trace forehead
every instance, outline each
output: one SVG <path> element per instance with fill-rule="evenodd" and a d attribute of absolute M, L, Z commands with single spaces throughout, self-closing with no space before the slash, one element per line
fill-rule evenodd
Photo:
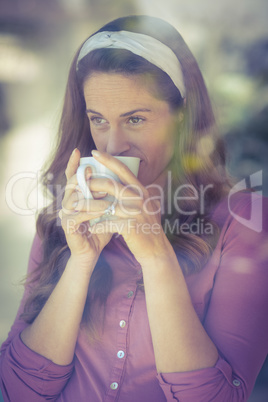
<path fill-rule="evenodd" d="M 128 76 L 117 73 L 94 73 L 87 78 L 84 84 L 84 95 L 87 107 L 95 105 L 105 107 L 105 106 L 114 108 L 117 105 L 124 105 L 127 107 L 132 105 L 149 106 L 154 108 L 163 107 L 168 107 L 167 102 L 158 99 L 153 95 L 152 84 L 147 83 L 145 77 L 138 75 Z"/>

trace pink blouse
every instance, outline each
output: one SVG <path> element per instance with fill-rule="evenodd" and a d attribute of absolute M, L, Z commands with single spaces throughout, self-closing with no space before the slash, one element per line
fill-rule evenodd
<path fill-rule="evenodd" d="M 186 280 L 195 310 L 208 334 L 217 347 L 220 357 L 214 367 L 189 372 L 157 373 L 149 324 L 147 315 L 144 292 L 137 283 L 142 278 L 141 268 L 120 237 L 114 236 L 103 252 L 113 272 L 113 286 L 106 305 L 105 321 L 95 319 L 104 326 L 99 340 L 89 343 L 85 330 L 80 329 L 73 361 L 69 366 L 61 366 L 36 353 L 23 344 L 20 334 L 27 324 L 19 318 L 29 289 L 26 289 L 17 316 L 7 339 L 2 345 L 0 363 L 0 382 L 4 401 L 19 402 L 57 401 L 72 402 L 80 401 L 97 402 L 119 401 L 126 402 L 162 402 L 166 401 L 195 402 L 207 402 L 246 401 L 251 393 L 255 381 L 267 354 L 268 338 L 268 239 L 267 235 L 268 221 L 264 218 L 266 199 L 263 199 L 263 207 L 262 231 L 258 232 L 244 224 L 250 218 L 251 208 L 260 207 L 256 204 L 252 207 L 251 194 L 241 194 L 235 198 L 232 209 L 237 215 L 233 217 L 228 211 L 226 200 L 214 210 L 214 217 L 221 229 L 220 238 L 211 258 L 201 272 L 187 277 Z M 29 272 L 33 271 L 42 258 L 42 245 L 39 238 L 35 237 L 30 255 Z M 243 220 L 237 218 L 238 214 Z"/>

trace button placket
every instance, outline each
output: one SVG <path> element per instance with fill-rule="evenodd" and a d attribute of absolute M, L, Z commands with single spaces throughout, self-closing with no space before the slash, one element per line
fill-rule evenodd
<path fill-rule="evenodd" d="M 127 291 L 123 296 L 121 305 L 118 314 L 119 319 L 117 322 L 118 333 L 116 349 L 115 356 L 115 360 L 111 371 L 110 384 L 108 392 L 108 395 L 113 398 L 116 396 L 120 389 L 120 383 L 124 372 L 124 368 L 126 360 L 127 354 L 127 342 L 128 330 L 129 326 L 127 324 L 129 320 L 130 311 L 135 300 L 135 294 L 136 290 L 135 288 L 136 284 L 132 283 Z M 129 289 L 135 289 L 135 291 Z"/>

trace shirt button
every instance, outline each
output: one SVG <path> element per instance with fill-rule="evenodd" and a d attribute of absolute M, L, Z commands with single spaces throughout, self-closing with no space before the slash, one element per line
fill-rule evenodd
<path fill-rule="evenodd" d="M 110 387 L 112 390 L 116 390 L 118 387 L 118 383 L 117 382 L 113 382 L 110 386 Z"/>
<path fill-rule="evenodd" d="M 239 384 L 241 384 L 239 380 L 235 379 L 233 381 L 233 385 L 237 387 L 241 385 Z"/>
<path fill-rule="evenodd" d="M 134 292 L 132 291 L 130 291 L 127 295 L 128 298 L 131 298 L 133 296 Z"/>
<path fill-rule="evenodd" d="M 118 351 L 117 356 L 117 357 L 121 359 L 122 358 L 124 357 L 125 353 L 122 351 Z"/>
<path fill-rule="evenodd" d="M 124 328 L 126 324 L 126 321 L 125 320 L 121 320 L 119 324 L 121 328 Z"/>

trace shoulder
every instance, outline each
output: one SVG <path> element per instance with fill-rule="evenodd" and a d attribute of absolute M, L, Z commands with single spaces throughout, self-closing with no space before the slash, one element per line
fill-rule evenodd
<path fill-rule="evenodd" d="M 222 231 L 226 232 L 231 229 L 244 230 L 250 230 L 256 233 L 268 232 L 267 217 L 268 198 L 263 196 L 257 192 L 242 191 L 235 193 L 231 192 L 217 205 L 212 214 L 212 218 L 218 225 Z"/>
<path fill-rule="evenodd" d="M 267 268 L 268 256 L 267 252 L 268 236 L 268 224 L 267 213 L 268 199 L 255 192 L 239 192 L 228 197 L 218 206 L 214 212 L 216 222 L 220 216 L 221 226 L 221 232 L 218 244 L 217 249 L 220 254 L 220 266 L 229 272 L 242 272 L 255 277 L 259 275 L 267 280 Z"/>

